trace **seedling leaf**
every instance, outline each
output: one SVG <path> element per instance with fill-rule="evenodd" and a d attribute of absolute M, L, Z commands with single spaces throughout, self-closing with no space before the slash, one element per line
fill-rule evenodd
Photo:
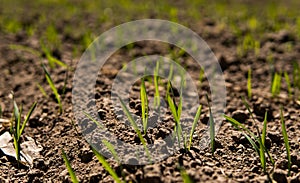
<path fill-rule="evenodd" d="M 70 175 L 71 179 L 73 183 L 79 183 L 78 179 L 77 178 L 73 169 L 72 168 L 70 163 L 64 150 L 62 148 L 62 156 L 64 160 L 65 164 Z"/>

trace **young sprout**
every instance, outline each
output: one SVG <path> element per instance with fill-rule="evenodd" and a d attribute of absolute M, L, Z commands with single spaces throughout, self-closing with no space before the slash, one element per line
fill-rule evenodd
<path fill-rule="evenodd" d="M 62 148 L 62 156 L 64 160 L 66 166 L 71 178 L 71 181 L 74 183 L 79 183 L 79 182 L 73 169 L 72 168 L 70 163 L 64 150 Z"/>
<path fill-rule="evenodd" d="M 209 116 L 210 132 L 210 140 L 211 150 L 212 154 L 214 154 L 215 148 L 215 128 L 214 121 L 212 113 L 211 108 L 209 101 L 208 95 L 206 95 L 207 103 L 208 101 L 209 112 Z"/>
<path fill-rule="evenodd" d="M 187 173 L 182 167 L 180 170 L 181 177 L 184 183 L 193 183 L 192 179 L 190 177 Z"/>
<path fill-rule="evenodd" d="M 11 130 L 10 128 L 10 130 L 13 136 L 14 145 L 17 159 L 18 163 L 20 160 L 20 154 L 21 146 L 20 148 L 21 140 L 21 136 L 25 128 L 26 124 L 29 120 L 31 115 L 35 108 L 37 104 L 37 102 L 36 102 L 32 105 L 23 122 L 23 123 L 21 122 L 22 118 L 22 105 L 19 110 L 19 108 L 15 100 L 13 95 L 13 103 L 14 111 L 13 109 L 14 119 L 14 125 L 12 120 Z"/>
<path fill-rule="evenodd" d="M 288 93 L 289 99 L 292 95 L 291 83 L 287 72 L 284 72 L 284 76 L 288 89 Z"/>
<path fill-rule="evenodd" d="M 92 148 L 93 153 L 94 153 L 99 161 L 110 175 L 111 175 L 115 182 L 119 183 L 123 183 L 122 182 L 115 171 L 113 169 L 101 154 L 99 153 L 98 152 L 96 149 Z"/>
<path fill-rule="evenodd" d="M 144 79 L 142 79 L 142 82 L 140 90 L 141 105 L 142 111 L 142 119 L 144 131 L 144 134 L 146 134 L 147 127 L 148 121 L 148 100 L 146 90 Z"/>
<path fill-rule="evenodd" d="M 199 73 L 199 77 L 200 85 L 201 85 L 205 76 L 204 71 L 204 70 L 202 67 Z"/>
<path fill-rule="evenodd" d="M 51 77 L 48 71 L 44 65 L 42 65 L 43 69 L 44 70 L 46 79 L 52 90 L 54 95 L 55 95 L 56 100 L 59 106 L 59 114 L 61 114 L 63 110 L 61 101 L 60 96 L 58 93 L 58 91 L 55 86 Z"/>
<path fill-rule="evenodd" d="M 199 120 L 202 108 L 202 106 L 201 104 L 198 108 L 198 109 L 194 118 L 194 121 L 193 122 L 191 132 L 190 130 L 189 143 L 188 149 L 189 151 L 192 144 L 192 140 L 193 136 L 198 120 Z"/>
<path fill-rule="evenodd" d="M 94 122 L 96 125 L 102 129 L 104 128 L 103 125 L 102 125 L 95 119 L 89 114 L 87 112 L 83 111 L 84 115 Z"/>
<path fill-rule="evenodd" d="M 130 123 L 134 129 L 138 136 L 142 144 L 143 145 L 147 155 L 150 162 L 152 162 L 149 150 L 148 150 L 145 139 L 143 137 L 135 121 L 127 107 L 123 101 L 120 97 L 118 97 L 121 103 L 122 108 L 126 115 Z"/>
<path fill-rule="evenodd" d="M 154 71 L 154 81 L 155 89 L 154 102 L 154 106 L 157 110 L 160 106 L 160 100 L 159 85 L 159 61 L 157 61 L 155 70 Z"/>
<path fill-rule="evenodd" d="M 251 81 L 252 73 L 251 75 L 252 72 L 250 67 L 248 71 L 247 86 L 248 98 L 251 98 L 252 96 L 252 85 Z"/>
<path fill-rule="evenodd" d="M 290 148 L 288 137 L 285 125 L 283 114 L 283 108 L 281 105 L 280 117 L 281 115 L 281 122 L 282 130 L 282 134 L 284 138 L 284 141 L 287 155 L 288 163 L 288 176 L 290 176 L 291 161 Z"/>
<path fill-rule="evenodd" d="M 68 65 L 54 57 L 53 56 L 50 51 L 45 45 L 41 43 L 41 46 L 42 50 L 44 53 L 48 61 L 50 68 L 54 69 L 55 68 L 55 64 L 59 65 L 60 66 L 68 68 Z"/>
<path fill-rule="evenodd" d="M 281 80 L 282 74 L 280 73 L 275 73 L 273 79 L 271 87 L 272 98 L 273 97 L 277 96 L 280 92 L 281 84 Z"/>
<path fill-rule="evenodd" d="M 38 83 L 37 84 L 36 82 L 37 86 L 43 95 L 43 96 L 47 97 L 47 95 L 43 87 Z"/>
<path fill-rule="evenodd" d="M 175 103 L 172 98 L 171 98 L 169 94 L 167 97 L 168 104 L 169 106 L 173 116 L 176 124 L 175 125 L 174 131 L 177 135 L 179 145 L 180 147 L 180 138 L 182 135 L 182 131 L 180 122 L 182 103 L 182 95 L 180 95 L 180 101 L 178 105 L 178 107 L 176 107 Z M 185 146 L 187 145 L 185 144 L 184 144 Z"/>

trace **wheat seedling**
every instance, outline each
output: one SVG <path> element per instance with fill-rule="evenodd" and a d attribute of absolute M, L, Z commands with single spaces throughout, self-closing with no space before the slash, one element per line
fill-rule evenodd
<path fill-rule="evenodd" d="M 74 183 L 79 183 L 79 182 L 73 169 L 72 168 L 70 163 L 64 150 L 62 148 L 62 156 L 63 158 L 68 171 L 71 178 L 71 181 Z"/>
<path fill-rule="evenodd" d="M 286 150 L 288 162 L 288 176 L 290 176 L 291 162 L 290 147 L 287 133 L 284 120 L 283 113 L 283 108 L 281 105 L 280 117 L 281 115 L 281 122 L 282 130 L 282 134 L 284 138 L 284 142 Z"/>

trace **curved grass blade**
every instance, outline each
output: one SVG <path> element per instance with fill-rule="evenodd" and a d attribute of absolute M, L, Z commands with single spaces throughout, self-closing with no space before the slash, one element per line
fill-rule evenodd
<path fill-rule="evenodd" d="M 62 148 L 62 156 L 64 160 L 65 164 L 70 175 L 71 179 L 73 183 L 79 183 L 79 182 L 75 174 L 75 173 L 72 168 L 70 163 L 64 150 Z"/>
<path fill-rule="evenodd" d="M 44 69 L 46 79 L 51 88 L 59 106 L 59 112 L 61 115 L 63 108 L 62 110 L 62 105 L 61 101 L 60 96 L 56 88 L 50 75 L 48 71 L 44 65 L 42 63 L 43 71 Z"/>
<path fill-rule="evenodd" d="M 113 170 L 109 164 L 101 154 L 99 153 L 98 152 L 96 149 L 92 148 L 92 150 L 95 155 L 99 161 L 110 175 L 111 175 L 115 182 L 119 183 L 123 183 L 122 182 L 115 171 Z"/>
<path fill-rule="evenodd" d="M 198 108 L 198 109 L 194 118 L 194 121 L 193 122 L 191 132 L 190 130 L 189 143 L 188 149 L 189 151 L 192 144 L 192 140 L 193 136 L 198 120 L 199 120 L 202 108 L 202 106 L 201 104 Z"/>
<path fill-rule="evenodd" d="M 282 134 L 284 138 L 284 141 L 287 155 L 288 163 L 288 176 L 290 176 L 291 160 L 290 149 L 288 137 L 285 125 L 283 114 L 283 108 L 281 105 L 280 117 L 281 115 L 281 122 L 282 130 Z"/>

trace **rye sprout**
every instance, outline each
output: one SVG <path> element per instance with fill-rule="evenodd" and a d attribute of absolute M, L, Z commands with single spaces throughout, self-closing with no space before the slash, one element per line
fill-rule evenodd
<path fill-rule="evenodd" d="M 180 136 L 182 136 L 182 131 L 180 121 L 182 106 L 182 96 L 180 93 L 180 100 L 177 108 L 174 100 L 173 102 L 173 100 L 170 96 L 169 94 L 167 97 L 168 104 L 169 106 L 173 116 L 176 123 L 175 126 L 174 131 L 177 135 L 179 145 L 180 147 Z M 186 148 L 186 144 L 184 144 L 185 146 Z"/>
<path fill-rule="evenodd" d="M 252 72 L 250 67 L 248 71 L 247 86 L 248 98 L 251 98 L 252 96 L 252 85 L 251 81 L 252 73 L 251 75 Z"/>
<path fill-rule="evenodd" d="M 142 119 L 144 131 L 144 134 L 146 134 L 148 119 L 148 100 L 146 90 L 144 79 L 142 79 L 142 82 L 140 90 L 141 105 L 142 111 Z"/>
<path fill-rule="evenodd" d="M 291 160 L 290 149 L 288 137 L 285 124 L 283 114 L 283 108 L 281 105 L 280 117 L 281 115 L 281 122 L 282 130 L 282 134 L 284 138 L 284 141 L 287 155 L 288 163 L 288 176 L 290 176 Z"/>
<path fill-rule="evenodd" d="M 159 61 L 156 62 L 156 67 L 154 71 L 154 81 L 155 89 L 154 102 L 154 106 L 157 110 L 160 106 L 160 100 L 159 85 Z"/>
<path fill-rule="evenodd" d="M 58 66 L 66 67 L 67 69 L 68 65 L 63 62 L 59 60 L 52 55 L 50 50 L 43 44 L 41 42 L 41 46 L 42 50 L 44 53 L 48 61 L 50 68 L 53 68 L 51 69 L 55 68 L 55 65 L 60 65 Z"/>
<path fill-rule="evenodd" d="M 13 95 L 13 103 L 14 111 L 13 109 L 14 119 L 14 125 L 12 120 L 12 122 L 10 132 L 11 130 L 11 134 L 13 134 L 13 138 L 16 155 L 16 158 L 19 163 L 20 159 L 20 154 L 21 146 L 20 148 L 21 140 L 21 136 L 25 128 L 26 124 L 29 120 L 31 115 L 35 108 L 37 104 L 37 102 L 34 102 L 26 116 L 24 121 L 22 122 L 21 122 L 22 114 L 22 104 L 19 110 L 19 108 L 15 100 Z M 22 123 L 22 126 L 21 124 Z"/>
<path fill-rule="evenodd" d="M 59 114 L 61 114 L 63 109 L 62 110 L 62 105 L 61 101 L 60 96 L 57 89 L 56 88 L 50 75 L 48 71 L 44 65 L 42 65 L 43 69 L 44 70 L 46 79 L 51 88 L 53 93 L 55 96 L 57 102 L 59 106 Z"/>
<path fill-rule="evenodd" d="M 282 74 L 281 73 L 277 73 L 275 72 L 272 83 L 271 88 L 272 97 L 274 97 L 278 95 L 280 93 L 281 83 Z"/>
<path fill-rule="evenodd" d="M 95 119 L 89 114 L 87 112 L 83 111 L 84 115 L 91 120 L 98 126 L 102 129 L 104 128 L 103 125 L 102 125 Z"/>
<path fill-rule="evenodd" d="M 135 121 L 127 107 L 123 101 L 120 97 L 118 97 L 121 103 L 122 108 L 126 115 L 130 123 L 133 127 L 139 138 L 142 144 L 143 145 L 147 155 L 149 159 L 149 161 L 153 161 L 151 159 L 150 153 L 147 147 L 146 142 L 141 133 Z"/>
<path fill-rule="evenodd" d="M 63 158 L 68 171 L 71 178 L 71 181 L 74 183 L 79 183 L 79 182 L 73 169 L 72 168 L 67 156 L 64 150 L 62 148 L 62 156 Z"/>
<path fill-rule="evenodd" d="M 207 103 L 208 101 L 209 112 L 209 116 L 210 132 L 210 140 L 211 150 L 212 154 L 214 154 L 215 148 L 215 128 L 214 121 L 212 113 L 211 108 L 209 101 L 208 95 L 206 95 Z"/>
<path fill-rule="evenodd" d="M 191 132 L 190 130 L 189 143 L 188 149 L 189 151 L 192 144 L 193 135 L 198 121 L 199 120 L 202 108 L 202 106 L 201 104 L 198 108 L 198 109 L 194 118 L 194 121 L 193 122 Z"/>
<path fill-rule="evenodd" d="M 123 183 L 122 182 L 115 171 L 113 169 L 101 154 L 99 153 L 98 152 L 96 149 L 92 148 L 93 153 L 94 153 L 99 161 L 110 175 L 111 175 L 115 182 L 119 183 Z"/>

